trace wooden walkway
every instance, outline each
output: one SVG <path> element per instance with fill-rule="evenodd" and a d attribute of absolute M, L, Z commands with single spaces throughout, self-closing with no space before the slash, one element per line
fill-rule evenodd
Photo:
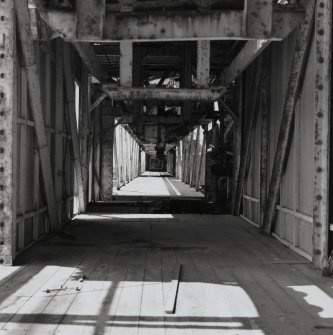
<path fill-rule="evenodd" d="M 36 246 L 20 255 L 17 266 L 10 268 L 0 267 L 0 335 L 39 334 L 97 335 L 106 334 L 164 335 L 267 334 L 333 334 L 333 279 L 322 277 L 319 271 L 314 271 L 308 262 L 274 240 L 258 234 L 255 228 L 238 218 L 227 216 L 198 215 L 142 214 L 95 214 L 80 216 L 66 231 L 75 236 L 75 240 L 64 239 L 58 236 L 49 237 Z M 175 314 L 164 314 L 164 307 L 173 277 L 171 272 L 176 264 L 183 264 Z"/>
<path fill-rule="evenodd" d="M 167 173 L 155 172 L 144 172 L 141 176 L 134 179 L 119 190 L 114 189 L 114 196 L 130 196 L 153 197 L 175 197 L 198 198 L 202 198 L 205 196 L 200 192 L 198 192 L 193 188 L 176 178 L 172 177 Z"/>

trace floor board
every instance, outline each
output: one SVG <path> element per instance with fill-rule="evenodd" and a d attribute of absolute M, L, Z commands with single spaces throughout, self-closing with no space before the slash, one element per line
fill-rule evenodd
<path fill-rule="evenodd" d="M 59 236 L 53 236 L 24 252 L 20 255 L 17 267 L 2 273 L 0 285 L 0 335 L 40 335 L 79 335 L 132 335 L 153 335 L 278 334 L 333 334 L 333 280 L 322 276 L 304 259 L 273 239 L 260 235 L 257 230 L 241 219 L 230 216 L 189 214 L 127 214 L 93 213 L 79 216 L 66 230 L 76 240 L 64 240 Z M 174 269 L 177 264 L 182 264 L 175 314 L 165 314 L 164 308 Z M 61 288 L 61 284 L 68 289 L 52 291 Z M 85 274 L 85 280 L 79 280 Z"/>

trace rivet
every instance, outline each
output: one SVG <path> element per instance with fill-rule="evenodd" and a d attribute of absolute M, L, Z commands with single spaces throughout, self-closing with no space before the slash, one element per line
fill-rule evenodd
<path fill-rule="evenodd" d="M 1 16 L 1 21 L 4 21 L 5 20 L 5 16 Z"/>
<path fill-rule="evenodd" d="M 4 148 L 0 148 L 0 153 L 4 153 L 5 151 L 5 149 Z"/>
<path fill-rule="evenodd" d="M 1 191 L 5 190 L 5 186 L 4 185 L 0 185 L 0 189 Z"/>
<path fill-rule="evenodd" d="M 5 131 L 4 133 L 4 129 L 1 129 L 0 131 L 0 135 L 4 135 Z"/>
<path fill-rule="evenodd" d="M 322 8 L 325 6 L 323 2 L 322 2 L 318 5 Z"/>
<path fill-rule="evenodd" d="M 323 57 L 319 57 L 319 62 L 322 63 L 324 62 L 324 58 Z"/>
<path fill-rule="evenodd" d="M 4 245 L 4 242 L 2 241 L 0 241 L 0 245 Z"/>
<path fill-rule="evenodd" d="M 4 171 L 4 167 L 0 167 L 0 173 L 3 173 Z"/>
<path fill-rule="evenodd" d="M 4 92 L 1 92 L 0 95 L 1 99 L 2 98 L 5 96 Z"/>
<path fill-rule="evenodd" d="M 1 78 L 5 78 L 5 74 L 3 73 L 1 73 L 0 76 Z"/>
<path fill-rule="evenodd" d="M 1 222 L 0 225 L 1 228 L 5 227 L 4 226 L 4 222 Z"/>
<path fill-rule="evenodd" d="M 322 172 L 323 171 L 322 167 L 318 167 L 317 170 L 317 172 Z"/>
<path fill-rule="evenodd" d="M 321 90 L 323 90 L 323 85 L 319 84 L 321 85 L 318 85 L 318 89 Z"/>
<path fill-rule="evenodd" d="M 0 53 L 0 57 L 3 59 L 5 56 L 6 55 L 2 53 L 1 55 Z"/>
<path fill-rule="evenodd" d="M 325 30 L 321 29 L 319 30 L 318 31 L 319 36 L 320 35 L 324 35 L 324 31 Z"/>
<path fill-rule="evenodd" d="M 322 195 L 317 195 L 316 198 L 318 200 L 322 200 Z"/>
<path fill-rule="evenodd" d="M 0 264 L 3 264 L 4 262 L 4 260 L 2 259 L 0 259 Z M 3 2 L 3 1 L 2 0 L 2 2 Z"/>
<path fill-rule="evenodd" d="M 3 210 L 4 208 L 4 204 L 2 202 L 0 205 L 0 209 Z"/>
<path fill-rule="evenodd" d="M 1 112 L 0 110 L 0 116 L 4 116 L 5 114 L 6 113 L 2 110 Z"/>

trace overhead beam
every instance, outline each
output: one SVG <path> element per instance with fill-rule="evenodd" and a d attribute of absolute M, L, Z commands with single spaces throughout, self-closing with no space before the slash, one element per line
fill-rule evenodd
<path fill-rule="evenodd" d="M 284 167 L 288 158 L 288 150 L 292 132 L 292 124 L 293 124 L 295 108 L 302 77 L 304 72 L 305 66 L 306 53 L 309 46 L 314 13 L 314 1 L 310 0 L 307 7 L 307 13 L 306 17 L 299 27 L 295 43 L 295 47 L 291 69 L 281 121 L 279 134 L 273 165 L 264 214 L 261 231 L 267 234 L 271 234 L 274 228 L 273 220 L 279 192 Z"/>
<path fill-rule="evenodd" d="M 222 97 L 226 90 L 224 87 L 208 89 L 187 89 L 143 88 L 136 88 L 116 87 L 113 85 L 103 85 L 102 88 L 103 91 L 108 94 L 111 100 L 129 100 L 133 101 L 140 100 L 173 101 L 214 101 L 218 100 Z"/>
<path fill-rule="evenodd" d="M 53 30 L 57 32 L 65 39 L 71 41 L 102 42 L 112 42 L 125 40 L 138 41 L 196 40 L 204 39 L 209 40 L 225 40 L 262 38 L 262 36 L 249 36 L 244 28 L 243 15 L 243 11 L 203 11 L 205 12 L 194 11 L 172 12 L 172 15 L 161 12 L 155 13 L 121 13 L 107 12 L 102 35 L 98 33 L 83 37 L 79 33 L 77 29 L 77 18 L 75 13 L 63 11 L 47 11 L 40 9 L 42 18 L 46 21 Z M 274 40 L 282 40 L 293 30 L 297 27 L 299 22 L 304 18 L 304 11 L 299 11 L 284 10 L 273 12 L 273 17 L 272 32 L 269 39 Z"/>
<path fill-rule="evenodd" d="M 45 124 L 42 107 L 42 102 L 41 89 L 39 77 L 39 68 L 37 64 L 37 57 L 32 34 L 27 0 L 14 0 L 17 17 L 22 49 L 28 81 L 28 87 L 31 105 L 32 114 L 35 126 L 35 131 L 40 160 L 44 186 L 45 194 L 49 217 L 51 231 L 58 231 L 60 228 L 57 213 L 55 193 L 49 147 L 46 133 Z"/>
<path fill-rule="evenodd" d="M 221 79 L 222 83 L 226 85 L 231 83 L 251 64 L 268 46 L 272 42 L 269 40 L 252 40 L 247 42 L 243 48 L 242 48 L 238 54 L 234 59 L 230 65 L 223 71 L 221 75 Z"/>

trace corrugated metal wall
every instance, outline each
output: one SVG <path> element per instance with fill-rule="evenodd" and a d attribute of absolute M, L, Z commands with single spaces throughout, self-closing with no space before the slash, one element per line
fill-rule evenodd
<path fill-rule="evenodd" d="M 315 59 L 315 47 L 314 42 L 311 47 L 301 92 L 297 102 L 293 132 L 293 137 L 290 147 L 289 157 L 281 183 L 279 204 L 277 208 L 275 231 L 276 236 L 297 249 L 310 259 L 312 251 L 313 179 L 314 123 L 315 83 L 314 63 Z M 269 179 L 271 173 L 285 98 L 294 50 L 295 40 L 295 34 L 291 34 L 288 38 L 281 42 L 273 42 L 270 47 L 271 71 L 271 85 L 269 119 Z M 243 190 L 243 216 L 253 222 L 259 224 L 260 216 L 260 157 L 261 129 L 261 111 L 259 110 L 255 127 L 251 142 L 251 148 L 250 161 Z M 247 72 L 245 100 L 249 95 L 252 79 L 249 75 L 250 68 Z M 246 118 L 246 109 L 244 113 Z"/>

